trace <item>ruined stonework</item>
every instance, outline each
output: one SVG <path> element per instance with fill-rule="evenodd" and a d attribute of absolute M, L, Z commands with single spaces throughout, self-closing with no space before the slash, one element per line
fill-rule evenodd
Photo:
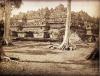
<path fill-rule="evenodd" d="M 50 25 L 50 31 L 49 29 L 48 34 L 50 34 L 50 38 L 54 39 L 58 39 L 59 41 L 59 35 L 61 34 L 61 35 L 63 39 L 63 36 L 64 32 L 62 31 L 61 30 L 65 28 L 65 23 L 67 15 L 66 12 L 67 14 L 67 9 L 68 8 L 64 7 L 65 6 L 61 4 L 57 6 L 58 7 L 52 8 L 50 9 L 46 7 L 47 8 L 43 8 L 36 10 L 38 11 L 31 10 L 33 11 L 27 11 L 27 13 L 22 13 L 21 11 L 18 15 L 14 15 L 11 19 L 11 29 L 14 33 L 14 31 L 18 33 L 18 26 L 19 27 L 20 25 L 23 29 L 23 30 L 19 32 L 19 33 L 23 34 L 23 37 L 25 37 L 26 33 L 24 32 L 29 32 L 29 31 L 33 32 L 34 36 L 34 38 L 43 38 L 44 36 L 44 31 L 47 24 L 48 24 L 49 27 Z M 86 33 L 88 32 L 87 25 L 90 25 L 91 23 L 90 29 L 91 27 L 90 31 L 91 30 L 95 27 L 92 27 L 94 24 L 95 23 L 88 20 L 92 20 L 92 16 L 91 18 L 87 13 L 83 11 L 77 12 L 72 11 L 71 18 L 72 22 L 71 20 L 71 27 L 73 27 L 75 28 L 70 30 L 76 30 L 76 32 L 83 41 L 87 38 L 87 36 L 88 38 L 88 42 L 89 40 L 90 42 L 94 40 L 93 39 L 89 39 L 91 37 L 88 37 L 88 36 L 90 36 Z M 26 21 L 25 21 L 26 23 L 23 22 L 23 18 L 25 18 L 26 16 Z M 91 38 L 92 37 L 92 36 L 95 32 L 94 33 L 92 32 Z M 95 40 L 95 36 L 93 36 L 94 38 Z M 86 24 L 84 23 L 89 22 Z M 60 33 L 61 31 L 62 33 Z"/>

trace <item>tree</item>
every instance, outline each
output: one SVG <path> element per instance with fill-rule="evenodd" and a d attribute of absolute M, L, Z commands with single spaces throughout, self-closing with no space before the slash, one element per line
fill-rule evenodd
<path fill-rule="evenodd" d="M 68 0 L 67 9 L 67 16 L 65 29 L 65 33 L 63 41 L 59 47 L 59 49 L 63 49 L 62 50 L 66 48 L 69 48 L 69 35 L 70 31 L 71 19 L 71 0 Z"/>
<path fill-rule="evenodd" d="M 2 19 L 0 22 L 0 62 L 1 60 L 3 55 L 5 55 L 4 50 L 3 52 L 3 47 L 1 46 L 3 46 L 2 42 L 3 44 L 3 40 L 4 28 L 4 23 Z"/>
<path fill-rule="evenodd" d="M 44 10 L 44 17 L 45 21 L 44 34 L 44 38 L 50 38 L 50 32 L 49 34 L 50 26 L 48 22 L 49 16 L 50 16 L 50 12 L 48 8 L 46 7 Z"/>
<path fill-rule="evenodd" d="M 12 6 L 14 6 L 18 8 L 19 8 L 20 4 L 21 6 L 22 0 L 2 0 L 2 5 L 0 4 L 2 7 L 3 8 L 4 8 L 5 18 L 5 22 L 4 26 L 3 24 L 4 28 L 2 27 L 4 31 L 3 32 L 5 33 L 2 33 L 2 37 L 4 34 L 4 39 L 8 45 L 9 41 L 10 43 L 10 16 L 12 8 Z M 10 58 L 6 56 L 2 46 L 3 46 L 2 42 L 3 44 L 3 36 L 1 40 L 0 38 L 0 60 L 4 60 L 5 59 L 9 60 Z M 1 23 L 0 25 L 2 25 Z M 1 30 L 1 26 L 0 28 Z M 1 34 L 0 33 L 0 35 L 1 35 Z"/>
<path fill-rule="evenodd" d="M 4 39 L 7 45 L 8 44 L 11 42 L 10 35 L 10 18 L 11 12 L 13 7 L 19 8 L 22 2 L 22 0 L 4 0 L 5 8 L 4 6 L 5 10 L 5 21 L 4 34 Z"/>
<path fill-rule="evenodd" d="M 22 18 L 22 20 L 23 24 L 27 24 L 27 15 L 25 13 Z"/>
<path fill-rule="evenodd" d="M 97 40 L 95 44 L 94 48 L 91 53 L 91 54 L 87 56 L 87 59 L 90 60 L 99 60 L 99 51 L 100 53 L 99 48 L 99 38 L 97 38 Z"/>

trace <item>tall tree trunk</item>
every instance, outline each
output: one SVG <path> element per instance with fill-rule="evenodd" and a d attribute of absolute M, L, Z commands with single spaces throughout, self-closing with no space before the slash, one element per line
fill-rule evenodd
<path fill-rule="evenodd" d="M 10 37 L 10 20 L 11 8 L 10 2 L 5 1 L 5 20 L 4 33 L 4 39 L 7 45 L 8 44 L 11 42 Z"/>
<path fill-rule="evenodd" d="M 70 31 L 71 19 L 71 0 L 68 0 L 67 9 L 67 16 L 65 29 L 65 35 L 63 41 L 59 47 L 59 49 L 63 49 L 62 50 L 69 47 L 69 35 Z"/>

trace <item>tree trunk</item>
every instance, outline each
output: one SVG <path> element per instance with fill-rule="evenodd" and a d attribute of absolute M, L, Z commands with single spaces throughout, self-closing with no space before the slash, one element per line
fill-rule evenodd
<path fill-rule="evenodd" d="M 5 1 L 5 19 L 4 32 L 4 39 L 7 45 L 11 42 L 10 35 L 10 20 L 11 8 L 10 2 Z"/>
<path fill-rule="evenodd" d="M 67 9 L 67 16 L 65 29 L 65 35 L 62 43 L 59 47 L 59 49 L 63 49 L 62 50 L 66 48 L 69 48 L 69 35 L 70 31 L 71 19 L 71 0 L 68 0 Z"/>
<path fill-rule="evenodd" d="M 90 60 L 99 60 L 99 51 L 100 53 L 99 48 L 99 38 L 97 38 L 97 40 L 95 44 L 95 46 L 93 50 L 89 56 L 87 56 L 87 59 Z"/>

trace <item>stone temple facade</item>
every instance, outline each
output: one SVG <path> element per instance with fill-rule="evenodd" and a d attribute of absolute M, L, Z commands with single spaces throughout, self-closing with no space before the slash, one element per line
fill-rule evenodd
<path fill-rule="evenodd" d="M 43 8 L 36 11 L 29 11 L 26 13 L 20 13 L 17 15 L 13 16 L 13 18 L 11 20 L 11 31 L 16 32 L 14 31 L 22 33 L 22 31 L 25 35 L 25 32 L 30 32 L 30 31 L 34 33 L 34 37 L 37 38 L 43 38 L 44 36 L 45 27 L 48 26 L 50 26 L 50 29 L 48 31 L 50 35 L 50 38 L 57 39 L 58 37 L 59 31 L 63 29 L 65 26 L 64 27 L 66 19 L 67 8 L 66 8 L 61 4 L 54 9 L 53 8 L 49 9 L 47 7 L 43 9 Z M 19 31 L 18 28 L 20 25 L 23 29 Z M 23 17 L 24 19 L 26 16 L 27 21 L 23 21 Z"/>
<path fill-rule="evenodd" d="M 46 7 L 47 8 L 43 8 L 36 10 L 38 11 L 30 10 L 32 11 L 27 11 L 27 13 L 22 13 L 21 11 L 18 15 L 14 15 L 11 19 L 11 25 L 12 37 L 26 37 L 30 36 L 36 38 L 46 38 L 44 37 L 48 38 L 62 40 L 64 34 L 64 30 L 66 23 L 67 12 L 67 8 L 65 7 L 63 7 L 65 6 L 61 4 L 57 6 L 58 7 L 52 8 L 50 9 Z M 71 22 L 72 20 L 71 24 L 72 30 L 74 30 L 81 38 L 88 36 L 87 34 L 88 30 L 86 29 L 88 24 L 85 24 L 85 20 L 88 19 L 88 21 L 89 21 L 91 17 L 86 13 L 83 11 L 77 12 L 77 13 L 73 11 L 71 13 Z M 93 24 L 93 23 L 89 22 L 87 22 L 92 24 L 90 27 L 92 27 Z M 49 25 L 49 29 L 48 30 L 46 29 Z M 30 33 L 33 35 L 26 35 Z M 47 37 L 44 35 L 48 35 Z M 86 38 L 82 39 L 84 40 Z M 14 34 L 16 33 L 17 35 Z M 90 28 L 92 29 L 94 28 L 92 28 Z"/>

